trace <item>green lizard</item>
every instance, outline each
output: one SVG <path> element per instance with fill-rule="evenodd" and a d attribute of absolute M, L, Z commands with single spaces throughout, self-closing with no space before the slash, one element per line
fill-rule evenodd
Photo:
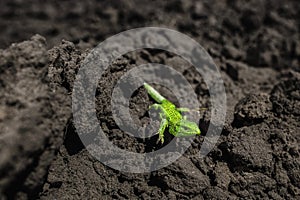
<path fill-rule="evenodd" d="M 176 108 L 176 106 L 161 95 L 152 87 L 148 84 L 144 82 L 144 86 L 148 93 L 157 103 L 154 104 L 149 107 L 157 110 L 160 109 L 160 113 L 159 113 L 161 120 L 160 126 L 158 131 L 159 137 L 159 141 L 164 144 L 164 132 L 167 127 L 169 128 L 169 132 L 176 137 L 181 137 L 195 135 L 199 135 L 201 132 L 198 126 L 195 122 L 189 121 L 186 118 L 186 116 L 182 116 L 182 112 L 187 112 L 191 111 L 190 109 L 186 108 Z"/>

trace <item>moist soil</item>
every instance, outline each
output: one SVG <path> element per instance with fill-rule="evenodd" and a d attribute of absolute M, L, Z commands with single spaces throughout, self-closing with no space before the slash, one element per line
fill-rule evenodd
<path fill-rule="evenodd" d="M 136 0 L 126 1 L 27 1 L 14 0 L 0 2 L 1 27 L 0 60 L 0 199 L 262 199 L 300 199 L 300 65 L 300 48 L 299 35 L 300 4 L 296 1 L 237 1 L 233 0 L 221 1 L 185 1 L 181 0 L 144 2 Z M 210 96 L 203 78 L 195 69 L 180 57 L 164 51 L 145 49 L 126 54 L 112 63 L 99 82 L 96 94 L 96 111 L 99 123 L 110 141 L 120 148 L 139 153 L 152 152 L 162 147 L 157 141 L 157 136 L 142 140 L 131 136 L 121 131 L 112 117 L 111 104 L 111 94 L 115 84 L 127 71 L 142 64 L 155 62 L 171 66 L 183 75 L 194 90 L 202 107 L 207 107 L 201 114 L 199 125 L 203 133 L 196 138 L 186 152 L 175 162 L 159 170 L 142 174 L 121 172 L 106 166 L 93 157 L 82 143 L 74 126 L 71 109 L 71 98 L 75 77 L 81 64 L 93 47 L 108 37 L 125 30 L 145 26 L 154 26 L 165 27 L 177 30 L 192 37 L 206 49 L 217 65 L 223 79 L 227 97 L 227 108 L 225 125 L 218 141 L 213 150 L 202 160 L 198 154 L 210 123 Z M 155 102 L 149 97 L 144 89 L 140 88 L 132 95 L 129 105 L 131 116 L 138 124 L 143 125 L 149 123 L 148 106 Z M 154 87 L 173 102 L 177 101 L 172 92 L 162 86 L 157 85 Z M 166 131 L 166 143 L 173 137 Z"/>

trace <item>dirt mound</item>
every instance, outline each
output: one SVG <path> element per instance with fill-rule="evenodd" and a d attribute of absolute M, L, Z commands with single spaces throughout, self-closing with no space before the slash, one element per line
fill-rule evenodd
<path fill-rule="evenodd" d="M 299 69 L 300 53 L 299 32 L 300 4 L 296 1 L 286 1 L 280 4 L 275 1 L 184 1 L 180 0 L 146 3 L 137 0 L 101 2 L 95 0 L 73 2 L 65 1 L 57 2 L 0 1 L 1 19 L 0 23 L 2 39 L 0 47 L 7 49 L 0 50 L 0 176 L 0 199 L 103 199 L 107 198 L 182 199 L 255 199 L 259 198 L 276 199 L 300 199 L 300 194 L 300 124 L 300 80 Z M 188 64 L 179 57 L 168 52 L 145 49 L 127 54 L 113 63 L 100 81 L 96 94 L 96 112 L 102 128 L 112 142 L 120 148 L 136 152 L 150 152 L 162 147 L 156 144 L 157 136 L 144 140 L 129 136 L 118 128 L 112 116 L 110 101 L 113 86 L 126 71 L 143 63 L 156 62 L 171 66 L 183 75 L 190 83 L 203 107 L 208 107 L 199 123 L 202 133 L 180 159 L 165 168 L 150 173 L 134 174 L 119 172 L 104 165 L 91 156 L 81 142 L 72 122 L 71 111 L 71 95 L 76 74 L 82 62 L 92 47 L 110 35 L 126 29 L 151 25 L 169 27 L 191 36 L 208 51 L 218 66 L 224 82 L 227 98 L 227 114 L 224 128 L 216 146 L 203 160 L 199 158 L 198 153 L 210 121 L 209 93 L 202 77 Z M 130 103 L 130 114 L 140 125 L 150 120 L 147 114 L 148 106 L 152 103 L 145 90 L 141 88 L 132 95 Z M 158 87 L 171 101 L 176 100 L 166 88 Z M 8 46 L 13 42 L 24 40 L 37 33 L 44 35 L 46 39 L 38 35 L 33 36 L 30 40 Z M 167 141 L 173 137 L 167 134 Z"/>

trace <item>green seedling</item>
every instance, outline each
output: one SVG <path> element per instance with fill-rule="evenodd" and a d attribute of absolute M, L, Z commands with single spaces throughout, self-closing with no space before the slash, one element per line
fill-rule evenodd
<path fill-rule="evenodd" d="M 150 109 L 153 108 L 160 111 L 159 114 L 161 121 L 160 126 L 158 131 L 159 137 L 158 141 L 160 141 L 163 145 L 164 141 L 164 132 L 167 127 L 169 128 L 169 132 L 176 137 L 181 137 L 195 135 L 200 135 L 201 132 L 197 124 L 194 122 L 188 120 L 185 118 L 187 117 L 182 115 L 183 112 L 189 112 L 194 111 L 187 108 L 176 108 L 176 106 L 161 95 L 152 87 L 148 84 L 144 82 L 144 86 L 148 93 L 157 103 L 154 104 L 150 106 Z"/>

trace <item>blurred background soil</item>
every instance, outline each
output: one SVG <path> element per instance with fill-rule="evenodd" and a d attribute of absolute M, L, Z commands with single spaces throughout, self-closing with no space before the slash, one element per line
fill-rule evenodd
<path fill-rule="evenodd" d="M 195 1 L 191 0 L 147 1 L 132 0 L 126 1 L 67 1 L 1 0 L 0 5 L 0 133 L 0 199 L 167 199 L 300 199 L 300 69 L 299 65 L 300 59 L 300 5 L 298 1 L 247 0 L 213 0 Z M 90 50 L 106 38 L 125 30 L 145 26 L 156 26 L 174 29 L 192 37 L 206 49 L 218 66 L 224 81 L 227 97 L 227 113 L 225 126 L 216 146 L 205 159 L 200 159 L 198 153 L 210 121 L 209 111 L 205 112 L 199 123 L 203 134 L 196 138 L 192 145 L 182 157 L 172 164 L 155 172 L 140 174 L 123 173 L 107 167 L 91 156 L 81 142 L 72 123 L 71 102 L 71 94 L 76 73 Z M 111 115 L 110 102 L 110 95 L 114 85 L 125 72 L 143 63 L 156 62 L 172 66 L 188 80 L 198 96 L 199 101 L 203 107 L 209 107 L 209 93 L 202 77 L 196 73 L 194 68 L 179 57 L 164 51 L 155 51 L 146 49 L 125 55 L 113 63 L 100 82 L 96 97 L 96 105 L 97 116 L 110 140 L 121 148 L 136 152 L 149 152 L 161 147 L 156 144 L 157 136 L 141 141 L 122 132 L 115 123 Z M 130 106 L 132 117 L 143 123 L 148 120 L 147 108 L 153 102 L 143 89 L 139 89 L 131 98 Z M 168 94 L 165 87 L 156 87 L 171 99 L 173 94 Z"/>

